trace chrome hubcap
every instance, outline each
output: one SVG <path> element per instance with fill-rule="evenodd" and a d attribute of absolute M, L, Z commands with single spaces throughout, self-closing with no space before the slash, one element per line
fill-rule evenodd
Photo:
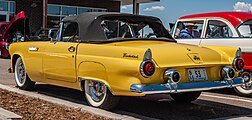
<path fill-rule="evenodd" d="M 246 84 L 241 86 L 241 87 L 246 90 L 251 90 L 252 88 L 252 80 L 251 82 L 245 83 Z"/>
<path fill-rule="evenodd" d="M 17 75 L 19 83 L 22 84 L 24 83 L 25 79 L 26 75 L 25 77 L 26 73 L 25 68 L 24 69 L 24 64 L 21 62 L 20 62 L 17 67 Z"/>
<path fill-rule="evenodd" d="M 94 81 L 89 80 L 87 85 L 88 87 L 88 91 L 87 91 L 88 93 L 95 102 L 100 102 L 104 97 L 106 93 L 106 88 L 105 84 L 104 84 L 100 82 Z"/>

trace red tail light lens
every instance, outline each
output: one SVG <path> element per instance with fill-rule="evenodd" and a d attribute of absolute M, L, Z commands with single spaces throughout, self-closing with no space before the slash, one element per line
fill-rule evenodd
<path fill-rule="evenodd" d="M 233 65 L 236 71 L 242 71 L 244 67 L 244 60 L 241 58 L 235 58 Z"/>
<path fill-rule="evenodd" d="M 151 61 L 143 61 L 141 65 L 141 69 L 140 67 L 141 71 L 141 73 L 144 77 L 148 77 L 152 76 L 155 72 L 155 64 Z"/>

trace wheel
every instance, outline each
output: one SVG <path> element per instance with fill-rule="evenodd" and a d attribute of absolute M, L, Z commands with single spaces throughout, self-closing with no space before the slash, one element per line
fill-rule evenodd
<path fill-rule="evenodd" d="M 251 86 L 244 86 L 246 85 L 242 86 L 239 86 L 234 88 L 235 91 L 238 95 L 243 96 L 252 96 L 252 84 L 249 85 Z"/>
<path fill-rule="evenodd" d="M 190 102 L 195 100 L 200 96 L 201 92 L 187 92 L 183 93 L 178 93 L 170 94 L 170 95 L 175 101 L 182 102 Z"/>
<path fill-rule="evenodd" d="M 15 67 L 15 73 L 14 71 L 16 85 L 21 89 L 25 90 L 29 90 L 33 88 L 35 84 L 35 82 L 31 81 L 28 75 L 27 74 L 23 63 L 21 57 L 19 57 L 16 62 Z"/>
<path fill-rule="evenodd" d="M 94 107 L 95 107 L 107 110 L 113 109 L 117 105 L 119 101 L 119 97 L 114 96 L 108 89 L 106 85 L 103 83 L 97 81 L 87 80 L 86 80 L 84 84 L 85 84 L 85 96 L 88 103 L 90 105 Z"/>
<path fill-rule="evenodd" d="M 250 80 L 249 83 L 247 80 L 246 85 L 239 86 L 234 88 L 235 91 L 238 95 L 243 96 L 252 96 L 252 84 L 251 77 L 250 78 L 249 76 Z M 243 77 L 245 76 L 243 76 L 244 74 L 245 73 L 250 74 L 250 77 L 251 75 L 251 71 L 247 71 L 243 72 L 240 76 Z"/>

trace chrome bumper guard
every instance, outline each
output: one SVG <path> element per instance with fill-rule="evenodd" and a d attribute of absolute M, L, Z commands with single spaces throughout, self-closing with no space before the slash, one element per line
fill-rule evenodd
<path fill-rule="evenodd" d="M 130 88 L 131 92 L 142 94 L 150 94 L 167 93 L 177 93 L 184 92 L 201 91 L 208 90 L 225 88 L 229 88 L 239 86 L 244 84 L 244 80 L 243 79 L 239 77 L 232 80 L 219 81 L 207 82 L 197 82 L 193 83 L 177 84 L 173 85 L 168 83 L 166 84 L 158 84 L 148 85 L 132 84 Z"/>

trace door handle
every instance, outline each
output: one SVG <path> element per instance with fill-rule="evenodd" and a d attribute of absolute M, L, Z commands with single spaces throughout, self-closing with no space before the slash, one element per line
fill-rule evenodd
<path fill-rule="evenodd" d="M 38 51 L 38 48 L 36 47 L 29 47 L 29 51 Z"/>
<path fill-rule="evenodd" d="M 68 48 L 69 53 L 70 52 L 74 52 L 75 51 L 75 47 L 72 46 Z"/>

